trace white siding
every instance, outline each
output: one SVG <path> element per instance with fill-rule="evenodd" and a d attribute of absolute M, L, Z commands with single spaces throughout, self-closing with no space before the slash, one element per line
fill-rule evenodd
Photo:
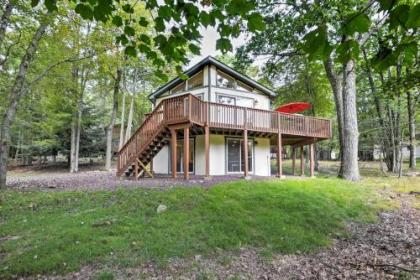
<path fill-rule="evenodd" d="M 223 135 L 210 135 L 210 175 L 223 175 L 226 173 L 225 162 L 226 161 L 225 154 L 225 136 Z"/>
<path fill-rule="evenodd" d="M 270 139 L 268 138 L 255 138 L 254 146 L 255 154 L 254 164 L 255 166 L 255 173 L 253 174 L 260 176 L 270 176 L 271 174 L 270 163 Z"/>
<path fill-rule="evenodd" d="M 164 146 L 154 158 L 153 161 L 153 169 L 155 173 L 162 174 L 169 174 L 169 148 L 168 146 Z"/>
<path fill-rule="evenodd" d="M 204 144 L 205 146 L 204 139 L 204 135 L 197 135 L 195 138 L 195 174 L 198 175 L 205 175 L 205 149 Z"/>

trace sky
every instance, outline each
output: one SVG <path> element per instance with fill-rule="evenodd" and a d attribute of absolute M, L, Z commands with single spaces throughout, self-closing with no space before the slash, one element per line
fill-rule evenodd
<path fill-rule="evenodd" d="M 222 53 L 220 51 L 216 51 L 216 42 L 220 37 L 218 33 L 214 27 L 209 27 L 205 28 L 201 28 L 200 32 L 203 37 L 201 43 L 201 55 L 193 57 L 190 61 L 188 68 L 199 62 L 199 61 L 208 56 L 215 56 Z M 245 34 L 235 39 L 232 40 L 232 44 L 234 50 L 242 45 L 246 42 L 246 38 Z"/>

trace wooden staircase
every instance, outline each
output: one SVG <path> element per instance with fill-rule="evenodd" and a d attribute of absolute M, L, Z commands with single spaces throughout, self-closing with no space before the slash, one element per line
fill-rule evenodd
<path fill-rule="evenodd" d="M 141 176 L 146 174 L 153 177 L 153 173 L 147 167 L 156 155 L 169 141 L 169 131 L 168 126 L 174 124 L 190 122 L 192 113 L 191 108 L 193 104 L 199 104 L 200 100 L 189 94 L 180 96 L 164 100 L 149 114 L 138 129 L 118 152 L 117 171 L 117 176 L 121 176 L 124 174 L 128 177 L 133 177 L 137 179 Z M 196 112 L 201 114 L 201 110 Z"/>

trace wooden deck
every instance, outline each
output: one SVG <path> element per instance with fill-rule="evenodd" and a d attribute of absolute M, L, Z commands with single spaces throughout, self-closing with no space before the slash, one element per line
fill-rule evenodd
<path fill-rule="evenodd" d="M 210 102 L 205 102 L 190 94 L 187 94 L 162 100 L 155 109 L 148 115 L 143 123 L 124 146 L 118 152 L 117 175 L 121 175 L 128 167 L 137 161 L 140 156 L 146 157 L 145 152 L 147 150 L 147 157 L 153 157 L 155 154 L 147 149 L 152 145 L 164 145 L 163 140 L 167 136 L 168 128 L 188 124 L 204 128 L 211 131 L 233 132 L 240 133 L 244 131 L 251 135 L 269 136 L 274 134 L 286 137 L 294 137 L 297 139 L 310 139 L 310 141 L 315 141 L 323 139 L 327 139 L 331 137 L 331 121 L 327 119 L 310 117 L 299 115 L 281 113 L 274 111 L 228 105 Z"/>

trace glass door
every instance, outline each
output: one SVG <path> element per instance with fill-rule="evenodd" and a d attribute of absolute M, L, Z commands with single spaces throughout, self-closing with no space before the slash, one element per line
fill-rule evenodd
<path fill-rule="evenodd" d="M 240 139 L 230 138 L 232 139 L 227 139 L 227 173 L 239 173 L 244 171 L 245 164 L 245 160 L 243 150 L 243 145 L 244 141 Z M 253 171 L 253 140 L 248 140 L 248 166 L 249 172 Z"/>

